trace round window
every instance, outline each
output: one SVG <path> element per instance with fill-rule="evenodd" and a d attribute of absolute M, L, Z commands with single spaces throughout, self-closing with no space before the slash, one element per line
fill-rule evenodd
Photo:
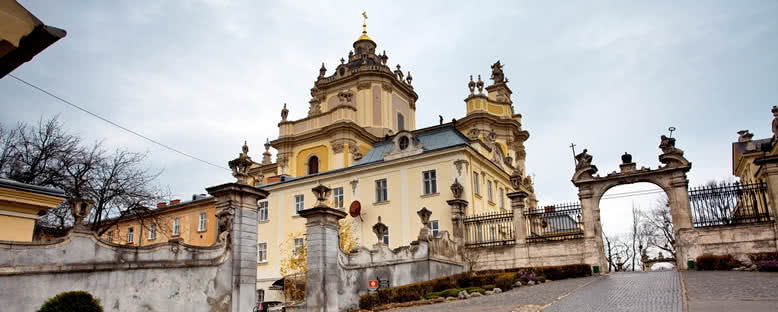
<path fill-rule="evenodd" d="M 409 143 L 409 138 L 406 136 L 404 136 L 400 138 L 399 142 L 399 146 L 401 150 L 405 150 L 408 147 Z"/>

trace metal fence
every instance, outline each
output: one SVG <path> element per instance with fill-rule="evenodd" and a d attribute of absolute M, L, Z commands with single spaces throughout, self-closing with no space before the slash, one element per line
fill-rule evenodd
<path fill-rule="evenodd" d="M 524 214 L 527 224 L 528 233 L 527 242 L 532 243 L 584 238 L 583 223 L 581 217 L 581 207 L 580 203 L 567 203 L 565 204 L 550 205 L 541 207 L 537 210 L 529 211 Z"/>
<path fill-rule="evenodd" d="M 489 212 L 483 214 L 467 216 L 463 219 L 464 227 L 465 243 L 467 247 L 482 247 L 508 245 L 515 244 L 515 235 L 513 223 L 513 212 Z"/>
<path fill-rule="evenodd" d="M 767 186 L 765 182 L 742 184 L 736 182 L 731 184 L 709 185 L 690 189 L 689 195 L 694 227 L 705 227 L 768 222 L 772 220 L 768 212 L 767 197 Z"/>

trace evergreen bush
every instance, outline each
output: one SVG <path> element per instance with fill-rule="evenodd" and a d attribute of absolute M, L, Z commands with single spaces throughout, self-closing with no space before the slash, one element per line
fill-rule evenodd
<path fill-rule="evenodd" d="M 100 303 L 99 299 L 93 297 L 92 295 L 85 291 L 69 291 L 58 294 L 46 301 L 37 312 L 103 312 L 103 309 Z"/>

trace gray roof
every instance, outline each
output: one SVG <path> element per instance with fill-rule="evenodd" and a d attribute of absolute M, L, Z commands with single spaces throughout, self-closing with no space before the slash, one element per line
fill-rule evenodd
<path fill-rule="evenodd" d="M 416 130 L 412 132 L 423 146 L 424 153 L 445 149 L 457 146 L 468 145 L 468 139 L 450 123 Z M 376 143 L 373 148 L 356 163 L 351 166 L 300 177 L 288 177 L 283 181 L 275 182 L 257 186 L 263 188 L 287 183 L 298 180 L 307 179 L 349 170 L 356 168 L 370 165 L 375 163 L 382 162 L 385 153 L 391 151 L 392 145 L 392 137 L 388 137 L 383 141 Z"/>
<path fill-rule="evenodd" d="M 423 147 L 425 153 L 431 151 L 443 149 L 456 146 L 468 144 L 468 139 L 455 128 L 448 124 L 443 126 L 439 126 L 418 130 L 413 132 L 419 142 Z M 390 138 L 376 144 L 363 158 L 358 161 L 354 166 L 383 161 L 385 153 L 392 151 L 392 139 Z"/>
<path fill-rule="evenodd" d="M 13 189 L 35 193 L 47 195 L 60 197 L 64 197 L 65 195 L 64 191 L 60 189 L 51 187 L 46 187 L 28 184 L 23 183 L 11 180 L 5 179 L 0 178 L 0 187 L 4 187 Z"/>

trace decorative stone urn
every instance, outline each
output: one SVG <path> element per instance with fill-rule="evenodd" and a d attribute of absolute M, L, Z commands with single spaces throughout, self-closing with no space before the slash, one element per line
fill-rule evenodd
<path fill-rule="evenodd" d="M 455 181 L 451 186 L 451 190 L 454 198 L 457 199 L 461 199 L 462 195 L 463 195 L 464 189 L 462 185 L 457 181 L 455 179 Z"/>
<path fill-rule="evenodd" d="M 87 226 L 83 224 L 83 220 L 87 218 L 91 211 L 95 201 L 81 198 L 75 198 L 70 200 L 71 204 L 71 213 L 75 219 L 74 224 L 74 229 L 82 231 L 88 231 Z"/>
<path fill-rule="evenodd" d="M 622 162 L 623 164 L 627 164 L 632 163 L 632 155 L 626 152 L 621 156 Z"/>
<path fill-rule="evenodd" d="M 379 246 L 384 245 L 383 240 L 383 238 L 385 234 L 388 230 L 388 226 L 381 222 L 381 218 L 382 217 L 378 216 L 378 222 L 372 227 L 373 231 L 376 235 L 378 241 L 376 245 L 377 246 Z"/>
<path fill-rule="evenodd" d="M 422 225 L 423 225 L 420 231 L 418 239 L 420 241 L 429 241 L 431 237 L 430 231 L 428 227 L 430 217 L 432 212 L 425 207 L 424 207 L 418 211 L 417 210 L 417 214 L 420 218 Z"/>
<path fill-rule="evenodd" d="M 321 184 L 319 184 L 319 185 L 313 188 L 312 191 L 317 199 L 317 203 L 316 207 L 327 207 L 326 202 L 328 199 L 331 193 L 331 189 Z M 379 217 L 379 221 L 380 223 L 380 219 Z"/>

